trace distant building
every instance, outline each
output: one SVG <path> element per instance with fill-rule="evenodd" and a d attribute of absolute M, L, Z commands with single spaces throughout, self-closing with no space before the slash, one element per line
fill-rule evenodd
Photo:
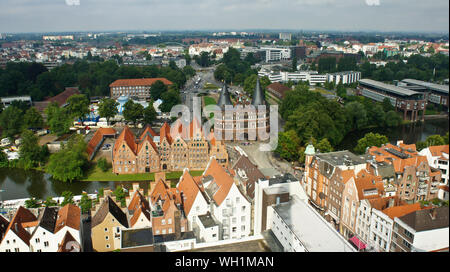
<path fill-rule="evenodd" d="M 361 72 L 355 71 L 347 71 L 343 72 L 340 72 L 327 74 L 327 81 L 330 82 L 334 82 L 336 85 L 340 83 L 343 84 L 350 84 L 358 82 L 361 78 Z"/>
<path fill-rule="evenodd" d="M 291 57 L 291 49 L 287 47 L 288 48 L 278 47 L 263 47 L 260 49 L 266 51 L 265 56 L 265 63 L 274 62 L 285 60 L 289 60 Z"/>
<path fill-rule="evenodd" d="M 292 34 L 290 33 L 279 33 L 279 38 L 280 40 L 289 41 L 292 39 Z"/>
<path fill-rule="evenodd" d="M 267 86 L 267 90 L 278 99 L 284 99 L 285 96 L 287 92 L 291 90 L 290 88 L 280 83 L 276 82 Z"/>
<path fill-rule="evenodd" d="M 449 248 L 449 207 L 436 207 L 438 208 L 424 209 L 415 211 L 394 219 L 394 227 L 393 236 L 390 248 L 390 252 L 417 252 L 444 251 L 448 252 Z"/>
<path fill-rule="evenodd" d="M 3 104 L 4 108 L 7 108 L 12 102 L 16 101 L 20 102 L 24 102 L 28 104 L 30 107 L 32 104 L 32 100 L 30 96 L 18 96 L 14 97 L 6 97 L 0 98 L 1 103 Z"/>
<path fill-rule="evenodd" d="M 398 110 L 403 111 L 403 119 L 406 120 L 416 121 L 424 119 L 424 113 L 426 109 L 426 100 L 423 93 L 384 83 L 369 79 L 360 79 L 357 94 L 364 96 L 376 101 L 381 102 L 386 98 L 388 98 L 392 105 Z M 421 112 L 421 116 L 419 118 L 419 112 Z"/>
<path fill-rule="evenodd" d="M 226 84 L 222 88 L 217 105 L 222 110 L 214 112 L 215 117 L 214 132 L 215 136 L 220 139 L 236 141 L 245 140 L 260 140 L 264 134 L 268 139 L 270 129 L 269 116 L 270 111 L 269 106 L 265 99 L 265 93 L 261 88 L 259 79 L 258 77 L 256 84 L 251 103 L 250 105 L 242 104 L 233 105 Z M 249 108 L 253 105 L 253 110 Z"/>
<path fill-rule="evenodd" d="M 141 79 L 120 79 L 115 81 L 109 85 L 110 89 L 110 94 L 111 98 L 116 99 L 121 96 L 138 97 L 136 98 L 147 99 L 151 97 L 150 90 L 151 86 L 157 81 L 162 81 L 166 85 L 172 85 L 173 83 L 165 78 L 143 78 Z"/>

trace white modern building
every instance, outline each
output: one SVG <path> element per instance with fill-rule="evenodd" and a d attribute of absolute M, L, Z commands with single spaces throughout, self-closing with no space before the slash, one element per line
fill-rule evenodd
<path fill-rule="evenodd" d="M 275 236 L 286 252 L 354 252 L 357 250 L 345 239 L 327 222 L 305 201 L 294 195 L 289 202 L 271 206 L 268 209 L 268 215 L 267 222 Z"/>
<path fill-rule="evenodd" d="M 340 72 L 327 74 L 327 81 L 330 82 L 334 82 L 336 85 L 340 83 L 345 84 L 350 84 L 358 82 L 361 78 L 361 72 L 355 71 L 347 71 L 343 72 Z"/>
<path fill-rule="evenodd" d="M 263 47 L 260 49 L 265 51 L 265 61 L 266 63 L 271 62 L 285 60 L 289 60 L 291 57 L 291 50 L 290 48 L 278 47 Z"/>
<path fill-rule="evenodd" d="M 275 176 L 269 179 L 262 180 L 261 179 L 255 182 L 253 216 L 253 227 L 254 235 L 258 235 L 269 228 L 266 221 L 268 207 L 275 204 L 276 205 L 284 202 L 288 202 L 291 197 L 295 195 L 300 199 L 307 201 L 308 197 L 300 184 L 299 180 L 289 173 L 281 176 Z"/>

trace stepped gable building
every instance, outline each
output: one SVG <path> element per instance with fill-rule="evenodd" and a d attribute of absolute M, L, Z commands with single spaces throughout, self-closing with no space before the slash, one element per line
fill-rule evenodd
<path fill-rule="evenodd" d="M 143 99 L 151 98 L 150 91 L 151 87 L 155 82 L 160 81 L 167 85 L 172 85 L 173 83 L 165 78 L 142 78 L 140 79 L 120 79 L 115 81 L 109 85 L 111 98 L 116 99 L 121 96 L 126 96 L 137 97 Z"/>
<path fill-rule="evenodd" d="M 115 142 L 112 155 L 113 161 L 113 172 L 117 174 L 146 173 L 165 171 L 180 171 L 186 168 L 193 170 L 204 170 L 212 153 L 216 156 L 221 164 L 226 167 L 228 164 L 228 156 L 223 141 L 213 140 L 208 142 L 198 121 L 194 120 L 187 126 L 183 126 L 180 121 L 171 132 L 171 127 L 166 122 L 161 128 L 159 134 L 155 133 L 150 126 L 147 126 L 142 134 L 137 138 L 127 126 L 126 126 Z"/>
<path fill-rule="evenodd" d="M 250 106 L 251 105 L 255 107 L 254 112 L 245 107 L 249 105 L 240 103 L 233 105 L 226 83 L 222 88 L 217 105 L 220 107 L 220 111 L 216 111 L 215 114 L 214 134 L 218 139 L 222 139 L 234 141 L 239 140 L 261 140 L 261 136 L 268 133 L 270 127 L 269 124 L 269 105 L 266 101 L 264 92 L 261 88 L 259 79 L 258 77 Z M 233 107 L 235 106 L 242 106 L 240 107 Z"/>
<path fill-rule="evenodd" d="M 426 156 L 421 156 L 416 150 L 415 144 L 409 145 L 404 144 L 403 141 L 399 141 L 396 145 L 389 144 L 379 147 L 372 147 L 368 149 L 368 153 L 373 156 L 376 162 L 382 162 L 394 166 L 395 178 L 392 183 L 397 189 L 396 193 L 401 200 L 411 203 L 423 200 L 430 200 L 438 197 L 438 192 L 441 179 L 441 170 L 429 166 Z"/>

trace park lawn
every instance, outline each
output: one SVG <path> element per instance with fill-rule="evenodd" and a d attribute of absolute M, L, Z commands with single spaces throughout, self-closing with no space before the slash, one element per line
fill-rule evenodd
<path fill-rule="evenodd" d="M 324 89 L 317 88 L 310 91 L 316 92 L 327 95 L 333 95 L 335 94 L 329 91 L 324 90 Z"/>
<path fill-rule="evenodd" d="M 211 105 L 215 105 L 217 103 L 215 99 L 211 97 L 207 96 L 205 96 L 204 98 L 203 96 L 205 106 Z"/>
<path fill-rule="evenodd" d="M 87 173 L 87 176 L 81 179 L 81 181 L 154 181 L 154 173 L 131 174 L 127 174 L 117 175 L 108 170 L 108 172 L 103 172 L 97 167 L 91 167 L 94 169 L 90 169 Z M 166 172 L 166 179 L 168 180 L 179 179 L 183 173 L 182 171 L 177 171 L 175 172 Z M 201 176 L 204 171 L 190 171 L 191 176 Z"/>
<path fill-rule="evenodd" d="M 205 83 L 203 87 L 203 89 L 208 90 L 219 89 L 219 86 L 217 86 L 211 83 Z"/>

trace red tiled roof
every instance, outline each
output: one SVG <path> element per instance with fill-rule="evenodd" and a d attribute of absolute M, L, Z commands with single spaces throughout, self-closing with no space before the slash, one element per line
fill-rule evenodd
<path fill-rule="evenodd" d="M 154 84 L 158 80 L 162 82 L 166 85 L 172 85 L 173 83 L 165 78 L 142 78 L 140 79 L 120 79 L 115 81 L 108 86 L 111 87 L 117 87 L 136 86 L 150 86 Z"/>
<path fill-rule="evenodd" d="M 401 217 L 405 215 L 425 208 L 421 208 L 421 207 L 420 203 L 413 203 L 415 204 L 410 204 L 398 206 L 391 207 L 383 210 L 382 212 L 389 216 L 392 220 L 393 219 L 396 217 Z"/>
<path fill-rule="evenodd" d="M 89 142 L 87 148 L 87 152 L 89 156 L 90 157 L 99 143 L 100 143 L 105 135 L 112 136 L 113 136 L 117 133 L 116 132 L 113 128 L 99 128 Z"/>
<path fill-rule="evenodd" d="M 160 131 L 160 141 L 161 143 L 163 139 L 166 138 L 170 145 L 172 142 L 172 138 L 170 133 L 170 129 L 171 129 L 167 122 L 165 122 L 161 128 Z"/>
<path fill-rule="evenodd" d="M 180 180 L 177 186 L 178 191 L 183 194 L 184 199 L 183 201 L 183 205 L 186 216 L 188 215 L 197 196 L 200 190 L 197 183 L 194 180 L 187 169 L 185 169 L 183 174 L 180 178 Z"/>
<path fill-rule="evenodd" d="M 23 241 L 28 245 L 29 245 L 31 234 L 26 231 L 22 225 L 23 223 L 36 221 L 37 219 L 34 214 L 33 214 L 27 209 L 21 206 L 17 209 L 17 210 L 14 216 L 5 232 L 5 234 L 2 240 L 6 237 L 7 233 L 11 230 L 12 231 Z"/>
<path fill-rule="evenodd" d="M 215 182 L 219 188 L 218 189 L 213 196 L 214 201 L 215 201 L 219 207 L 225 199 L 229 192 L 234 182 L 234 180 L 217 161 L 213 156 L 210 161 L 210 162 L 203 176 L 209 176 L 207 175 L 213 176 L 214 180 L 210 182 Z"/>
<path fill-rule="evenodd" d="M 449 153 L 449 145 L 442 145 L 438 146 L 430 146 L 429 149 L 433 157 L 438 156 L 442 157 L 442 153 L 450 154 Z M 443 158 L 441 159 L 446 159 L 444 158 Z"/>
<path fill-rule="evenodd" d="M 116 153 L 118 149 L 123 145 L 121 144 L 126 144 L 131 150 L 135 155 L 137 151 L 137 144 L 135 143 L 135 139 L 134 135 L 127 125 L 125 126 L 123 130 L 117 139 L 114 146 L 114 153 Z"/>
<path fill-rule="evenodd" d="M 56 233 L 60 230 L 66 226 L 76 230 L 80 230 L 80 224 L 81 210 L 78 206 L 71 204 L 67 204 L 58 211 L 58 217 L 55 225 L 55 229 L 54 233 Z"/>
<path fill-rule="evenodd" d="M 49 103 L 54 102 L 58 103 L 59 106 L 61 106 L 67 103 L 67 101 L 69 98 L 70 97 L 77 94 L 80 94 L 78 88 L 72 87 L 67 87 L 63 92 L 53 97 L 46 99 L 46 101 L 51 102 Z"/>
<path fill-rule="evenodd" d="M 271 89 L 283 95 L 284 95 L 284 93 L 292 89 L 278 82 L 276 82 L 267 86 L 267 89 Z"/>
<path fill-rule="evenodd" d="M 128 207 L 128 211 L 133 211 L 133 215 L 130 219 L 130 224 L 132 228 L 135 225 L 141 214 L 145 214 L 144 215 L 149 221 L 150 219 L 150 212 L 149 214 L 150 208 L 149 203 L 142 195 L 138 190 L 134 194 L 132 199 Z"/>
<path fill-rule="evenodd" d="M 361 170 L 357 175 L 357 177 L 355 181 L 355 184 L 357 188 L 359 200 L 364 199 L 377 198 L 381 196 L 384 192 L 384 187 L 381 176 L 375 176 L 369 173 L 365 170 Z M 374 190 L 372 189 L 377 189 L 377 194 L 366 196 L 364 194 L 365 191 L 370 190 Z"/>

